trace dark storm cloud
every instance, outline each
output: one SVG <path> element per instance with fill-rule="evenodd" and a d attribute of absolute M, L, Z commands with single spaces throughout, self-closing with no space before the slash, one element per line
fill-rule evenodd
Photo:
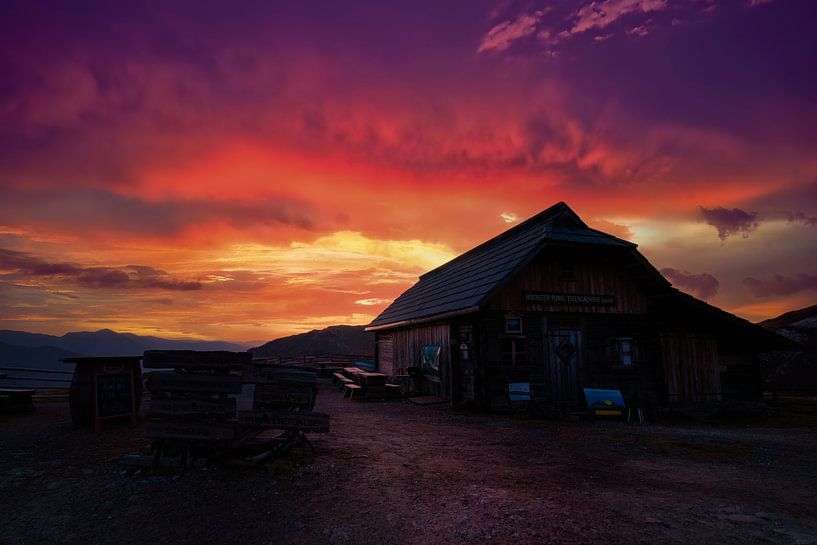
<path fill-rule="evenodd" d="M 197 281 L 180 280 L 172 277 L 166 272 L 148 266 L 132 265 L 121 268 L 99 267 L 84 267 L 69 263 L 54 263 L 45 261 L 26 253 L 0 248 L 0 269 L 9 273 L 17 273 L 30 277 L 43 277 L 64 279 L 88 288 L 119 289 L 150 289 L 174 291 L 188 291 L 202 289 L 202 284 Z"/>
<path fill-rule="evenodd" d="M 708 273 L 694 274 L 684 270 L 680 270 L 672 268 L 664 268 L 659 271 L 665 277 L 674 285 L 686 291 L 690 291 L 701 299 L 708 300 L 712 298 L 717 292 L 719 288 L 719 281 L 715 277 Z"/>
<path fill-rule="evenodd" d="M 722 207 L 718 207 L 710 209 L 702 206 L 699 209 L 704 221 L 717 229 L 719 238 L 724 241 L 730 236 L 738 234 L 746 237 L 758 227 L 757 214 L 754 212 L 750 212 L 737 208 L 728 209 Z"/>
<path fill-rule="evenodd" d="M 305 205 L 287 200 L 260 199 L 256 204 L 230 201 L 183 200 L 175 199 L 152 202 L 129 196 L 124 196 L 101 190 L 84 189 L 52 191 L 46 192 L 18 190 L 4 190 L 0 187 L 0 215 L 5 223 L 15 225 L 44 225 L 63 226 L 84 232 L 99 230 L 161 236 L 181 233 L 186 227 L 215 222 L 223 222 L 238 228 L 276 224 L 292 225 L 305 229 L 312 229 L 315 223 Z"/>
<path fill-rule="evenodd" d="M 780 274 L 776 274 L 770 278 L 762 280 L 750 277 L 744 278 L 742 283 L 754 297 L 786 296 L 808 290 L 817 290 L 817 275 L 807 274 L 802 273 L 791 276 L 787 276 Z"/>

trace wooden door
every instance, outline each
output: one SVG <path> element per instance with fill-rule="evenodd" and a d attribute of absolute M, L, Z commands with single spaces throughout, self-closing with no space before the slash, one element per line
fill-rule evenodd
<path fill-rule="evenodd" d="M 578 403 L 578 370 L 580 350 L 580 329 L 555 329 L 547 332 L 545 346 L 546 375 L 549 380 L 550 386 L 551 398 L 556 401 L 566 402 L 574 405 Z"/>

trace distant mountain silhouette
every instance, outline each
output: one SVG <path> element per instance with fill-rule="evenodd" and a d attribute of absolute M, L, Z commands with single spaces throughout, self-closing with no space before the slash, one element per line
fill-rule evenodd
<path fill-rule="evenodd" d="M 758 325 L 776 332 L 777 333 L 802 344 L 811 352 L 817 352 L 817 304 L 806 308 L 787 312 L 774 318 L 759 322 Z"/>
<path fill-rule="evenodd" d="M 758 323 L 762 326 L 799 343 L 805 347 L 805 352 L 795 352 L 779 353 L 763 359 L 767 388 L 783 392 L 791 392 L 813 394 L 817 393 L 817 305 L 784 313 L 780 316 Z"/>
<path fill-rule="evenodd" d="M 156 349 L 217 350 L 245 351 L 247 346 L 220 341 L 178 340 L 147 336 L 141 336 L 129 333 L 118 333 L 109 329 L 103 329 L 95 332 L 73 332 L 60 336 L 56 336 L 8 330 L 0 330 L 0 343 L 22 347 L 34 348 L 47 346 L 69 351 L 75 355 L 88 356 L 116 356 L 141 355 L 145 350 Z"/>
<path fill-rule="evenodd" d="M 9 368 L 25 368 L 64 371 L 73 371 L 73 365 L 61 363 L 60 359 L 78 355 L 73 352 L 52 346 L 42 346 L 36 347 L 12 345 L 0 341 L 0 367 Z M 0 387 L 31 387 L 36 388 L 67 387 L 71 376 L 66 374 L 30 373 L 19 371 L 12 371 L 0 370 L 0 373 L 5 373 L 10 377 L 15 377 L 20 379 L 9 378 L 0 380 Z M 32 382 L 29 378 L 37 379 Z M 47 379 L 55 379 L 53 382 Z"/>
<path fill-rule="evenodd" d="M 21 367 L 39 369 L 55 369 L 53 362 L 58 362 L 60 358 L 65 358 L 78 355 L 76 353 L 63 349 L 51 346 L 30 347 L 18 346 L 0 342 L 0 366 L 5 367 Z M 61 366 L 58 369 L 66 370 L 66 366 Z"/>
<path fill-rule="evenodd" d="M 48 370 L 71 371 L 74 366 L 60 362 L 60 359 L 75 356 L 139 356 L 146 350 L 157 349 L 213 350 L 245 351 L 248 346 L 220 341 L 178 340 L 116 332 L 108 329 L 92 332 L 72 332 L 61 336 L 57 336 L 8 330 L 0 330 L 0 367 L 28 368 Z M 0 381 L 0 385 L 36 387 L 67 386 L 67 384 L 52 384 L 39 381 L 29 382 L 7 379 Z M 36 374 L 17 371 L 1 371 L 7 373 L 9 377 L 45 378 L 71 378 L 48 374 Z"/>
<path fill-rule="evenodd" d="M 374 356 L 374 334 L 365 332 L 363 326 L 357 326 L 339 325 L 273 340 L 251 350 L 254 357 L 283 357 L 307 355 L 336 354 Z"/>

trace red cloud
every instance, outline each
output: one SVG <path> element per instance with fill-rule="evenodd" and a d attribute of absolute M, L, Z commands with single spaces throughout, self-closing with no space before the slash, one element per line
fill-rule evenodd
<path fill-rule="evenodd" d="M 792 276 L 788 276 L 776 274 L 769 279 L 762 280 L 751 277 L 744 278 L 742 283 L 754 297 L 785 296 L 808 290 L 817 290 L 817 275 L 805 274 L 800 274 Z"/>
<path fill-rule="evenodd" d="M 96 267 L 83 267 L 68 263 L 50 263 L 24 253 L 0 248 L 0 269 L 35 277 L 56 277 L 68 280 L 88 288 L 123 289 L 153 289 L 173 291 L 188 291 L 202 289 L 201 282 L 180 280 L 170 277 L 166 272 L 147 266 L 133 265 L 122 268 Z"/>
<path fill-rule="evenodd" d="M 660 271 L 669 281 L 678 287 L 692 292 L 700 298 L 706 300 L 711 299 L 718 292 L 719 286 L 719 281 L 715 277 L 708 273 L 694 274 L 684 270 L 680 270 L 672 268 L 663 268 Z"/>

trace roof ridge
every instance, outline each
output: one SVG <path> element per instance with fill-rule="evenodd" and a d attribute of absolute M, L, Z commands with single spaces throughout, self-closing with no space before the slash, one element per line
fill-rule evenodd
<path fill-rule="evenodd" d="M 371 322 L 370 327 L 379 327 L 449 313 L 477 309 L 489 295 L 527 264 L 548 244 L 575 244 L 608 245 L 633 249 L 635 245 L 589 227 L 564 201 L 555 204 L 419 277 L 418 281 L 401 294 Z"/>
<path fill-rule="evenodd" d="M 482 250 L 489 245 L 506 239 L 518 234 L 522 229 L 530 227 L 543 220 L 545 216 L 558 212 L 552 219 L 558 218 L 560 214 L 568 212 L 583 225 L 587 227 L 575 212 L 563 201 L 559 202 L 536 214 L 509 229 L 502 232 L 435 268 L 417 277 L 421 279 L 444 269 L 468 256 Z"/>

